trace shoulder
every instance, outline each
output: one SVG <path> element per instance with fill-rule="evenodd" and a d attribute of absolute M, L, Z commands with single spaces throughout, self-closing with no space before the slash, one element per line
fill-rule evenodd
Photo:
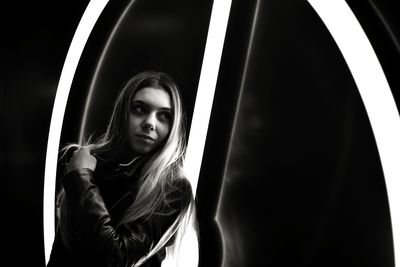
<path fill-rule="evenodd" d="M 180 177 L 173 179 L 173 181 L 171 183 L 171 187 L 175 189 L 176 190 L 183 192 L 188 192 L 192 193 L 192 187 L 190 181 L 185 177 Z"/>
<path fill-rule="evenodd" d="M 189 180 L 185 177 L 180 177 L 173 179 L 170 184 L 170 190 L 175 193 L 180 194 L 191 195 L 193 194 L 192 190 L 192 186 Z"/>
<path fill-rule="evenodd" d="M 178 205 L 180 208 L 184 208 L 188 206 L 189 206 L 190 202 L 194 199 L 193 192 L 191 184 L 187 178 L 185 177 L 177 177 L 179 178 L 174 178 L 172 181 L 171 180 L 167 189 L 166 198 L 167 201 L 174 206 Z"/>

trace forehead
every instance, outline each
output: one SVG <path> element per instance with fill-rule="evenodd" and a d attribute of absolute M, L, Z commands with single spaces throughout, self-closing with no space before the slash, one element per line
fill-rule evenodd
<path fill-rule="evenodd" d="M 150 106 L 154 108 L 166 108 L 171 109 L 172 107 L 171 103 L 171 99 L 168 93 L 164 89 L 160 88 L 149 87 L 145 87 L 145 88 L 139 90 L 135 95 L 133 99 L 133 103 L 134 102 L 138 101 L 143 102 Z"/>

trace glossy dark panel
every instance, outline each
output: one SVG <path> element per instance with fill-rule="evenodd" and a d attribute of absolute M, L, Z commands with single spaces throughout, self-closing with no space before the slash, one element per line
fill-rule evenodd
<path fill-rule="evenodd" d="M 393 249 L 389 211 L 384 178 L 372 130 L 359 93 L 344 59 L 323 23 L 306 1 L 261 1 L 249 63 L 248 71 L 237 110 L 238 114 L 227 162 L 227 167 L 222 188 L 221 206 L 218 215 L 226 243 L 225 266 L 393 266 Z M 232 88 L 237 88 L 242 81 L 236 81 L 236 86 L 222 86 L 230 83 L 235 75 L 220 75 L 219 89 L 221 95 L 229 95 Z M 226 57 L 222 63 L 221 73 L 236 70 Z M 217 136 L 220 128 L 210 128 L 210 140 Z M 233 42 L 229 42 L 225 52 L 234 51 L 238 46 Z M 225 119 L 221 114 L 220 120 L 213 125 L 221 124 Z M 385 48 L 391 47 L 391 43 L 386 43 Z M 240 20 L 232 14 L 232 19 Z"/>

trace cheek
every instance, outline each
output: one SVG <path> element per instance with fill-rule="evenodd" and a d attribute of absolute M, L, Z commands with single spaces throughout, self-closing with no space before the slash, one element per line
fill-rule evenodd
<path fill-rule="evenodd" d="M 130 114 L 129 119 L 129 125 L 131 125 L 135 127 L 136 127 L 141 124 L 142 119 L 143 120 L 140 116 L 135 116 L 137 115 Z"/>
<path fill-rule="evenodd" d="M 133 117 L 135 116 L 130 116 L 128 126 L 128 134 L 129 136 L 133 136 L 137 130 L 139 125 L 140 125 L 140 123 L 137 118 Z"/>
<path fill-rule="evenodd" d="M 159 140 L 160 142 L 164 141 L 167 137 L 170 131 L 170 125 L 168 124 L 163 124 L 165 125 L 161 125 L 159 126 L 158 135 L 160 140 Z"/>

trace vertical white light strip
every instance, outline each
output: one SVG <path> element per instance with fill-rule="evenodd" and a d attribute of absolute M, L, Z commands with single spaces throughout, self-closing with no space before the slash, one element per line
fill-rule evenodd
<path fill-rule="evenodd" d="M 199 83 L 189 136 L 186 157 L 184 164 L 184 170 L 193 187 L 193 192 L 196 192 L 199 173 L 202 160 L 211 111 L 215 90 L 219 69 L 224 42 L 231 4 L 231 0 L 215 0 L 213 5 L 204 55 L 200 76 Z"/>
<path fill-rule="evenodd" d="M 231 0 L 214 0 L 203 59 L 199 82 L 188 141 L 188 145 L 184 165 L 184 171 L 192 186 L 194 195 L 196 191 L 199 175 L 209 123 L 212 106 L 218 75 L 221 57 L 224 43 L 231 4 Z M 193 223 L 191 222 L 182 238 L 179 255 L 181 257 L 176 261 L 172 258 L 167 257 L 162 263 L 162 267 L 175 266 L 177 261 L 180 266 L 196 266 L 199 258 L 198 249 L 198 245 Z M 170 250 L 167 247 L 167 256 Z"/>
<path fill-rule="evenodd" d="M 309 2 L 322 20 L 335 40 L 352 74 L 362 98 L 372 127 L 380 157 L 387 189 L 389 201 L 392 225 L 395 259 L 400 259 L 400 163 L 400 117 L 391 91 L 381 66 L 368 39 L 351 10 L 343 0 L 309 0 Z"/>
<path fill-rule="evenodd" d="M 56 172 L 57 166 L 58 152 L 62 126 L 66 105 L 70 89 L 77 66 L 83 50 L 90 34 L 99 16 L 108 2 L 108 0 L 92 0 L 89 3 L 80 21 L 69 48 L 61 74 L 55 98 L 50 125 L 49 133 L 46 156 L 44 180 L 43 215 L 44 239 L 45 259 L 46 265 L 49 259 L 54 238 L 54 232 L 55 228 L 54 221 L 54 211 Z"/>

